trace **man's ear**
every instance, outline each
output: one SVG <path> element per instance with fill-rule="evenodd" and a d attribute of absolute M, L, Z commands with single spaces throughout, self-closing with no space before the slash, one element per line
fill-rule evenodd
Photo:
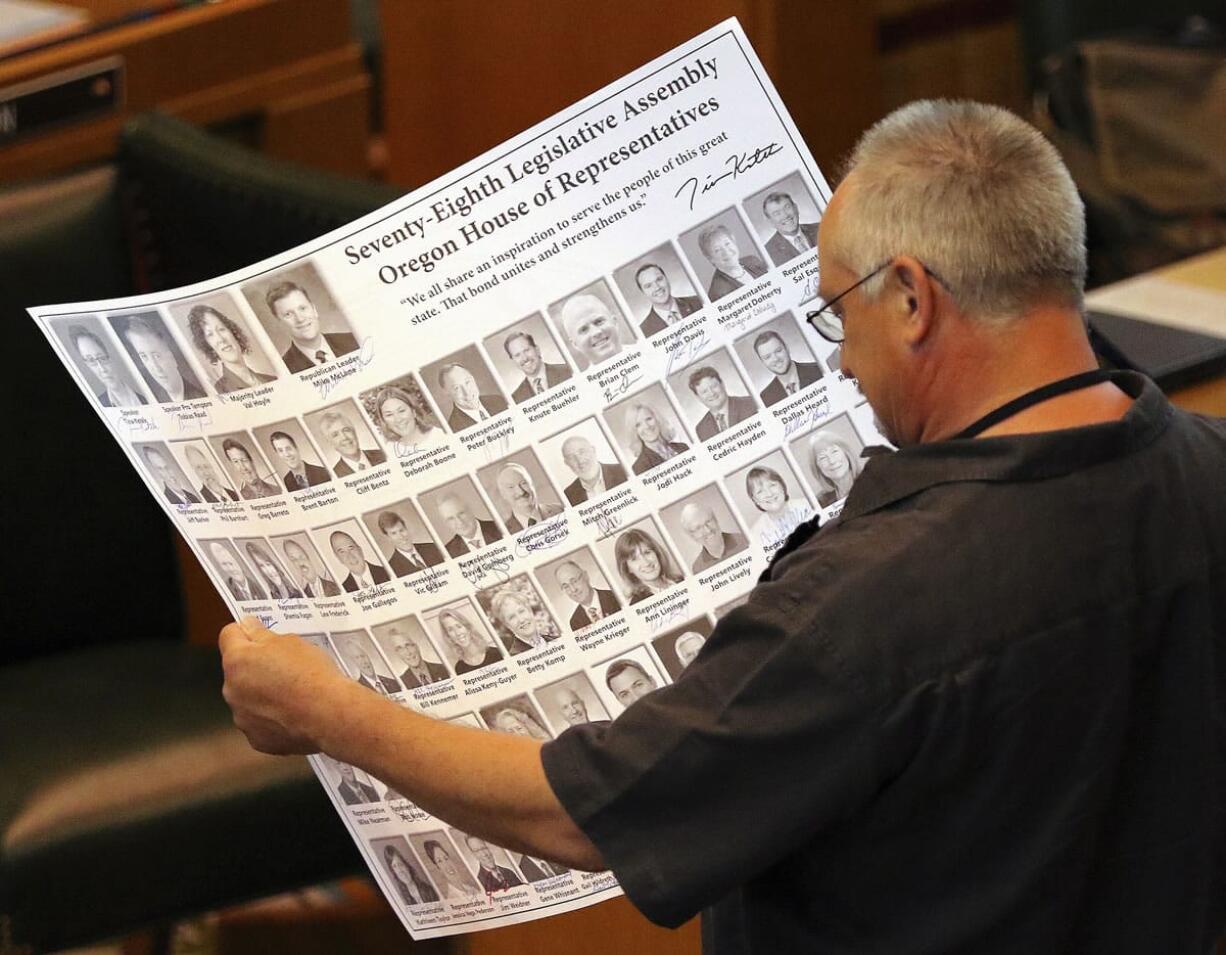
<path fill-rule="evenodd" d="M 906 342 L 912 347 L 919 347 L 933 331 L 936 314 L 936 300 L 932 283 L 926 270 L 919 260 L 911 256 L 899 256 L 892 265 L 890 274 L 892 281 L 896 283 L 898 299 L 903 305 L 905 329 L 904 334 Z"/>

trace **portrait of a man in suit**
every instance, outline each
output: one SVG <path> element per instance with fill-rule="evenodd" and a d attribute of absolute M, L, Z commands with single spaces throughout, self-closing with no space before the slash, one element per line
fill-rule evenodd
<path fill-rule="evenodd" d="M 103 387 L 103 391 L 98 395 L 99 403 L 105 407 L 136 407 L 146 404 L 146 400 L 129 382 L 126 375 L 116 363 L 101 336 L 80 325 L 73 325 L 68 330 L 67 338 L 71 341 L 79 358 Z"/>
<path fill-rule="evenodd" d="M 253 457 L 245 445 L 235 439 L 226 437 L 222 443 L 223 453 L 232 466 L 234 473 L 238 480 L 240 498 L 247 500 L 279 495 L 282 491 L 273 483 L 259 476 Z"/>
<path fill-rule="evenodd" d="M 329 758 L 340 779 L 336 789 L 344 805 L 359 805 L 378 801 L 378 794 L 373 787 L 357 779 L 356 772 L 351 765 Z"/>
<path fill-rule="evenodd" d="M 745 549 L 749 545 L 746 537 L 738 532 L 723 531 L 713 509 L 708 505 L 699 501 L 691 501 L 682 508 L 680 515 L 680 524 L 685 534 L 701 548 L 692 563 L 693 573 L 701 572 Z"/>
<path fill-rule="evenodd" d="M 718 433 L 751 417 L 757 410 L 753 400 L 745 396 L 728 395 L 721 373 L 711 366 L 703 366 L 693 371 L 688 380 L 688 388 L 708 410 L 696 424 L 696 431 L 700 439 L 705 441 L 715 437 Z"/>
<path fill-rule="evenodd" d="M 377 672 L 375 665 L 367 649 L 359 641 L 354 641 L 348 649 L 346 654 L 351 670 L 357 674 L 354 678 L 358 683 L 385 696 L 395 692 L 399 692 L 401 688 L 399 684 L 394 678 Z"/>
<path fill-rule="evenodd" d="M 634 276 L 635 282 L 646 298 L 652 303 L 640 324 L 644 337 L 649 337 L 679 323 L 686 317 L 702 309 L 702 300 L 696 296 L 675 296 L 670 281 L 664 269 L 655 263 L 646 263 L 637 269 Z"/>
<path fill-rule="evenodd" d="M 613 591 L 595 588 L 587 571 L 574 561 L 566 560 L 555 569 L 555 578 L 563 593 L 576 604 L 568 620 L 572 632 L 577 632 L 606 617 L 623 609 Z"/>
<path fill-rule="evenodd" d="M 428 685 L 448 678 L 449 674 L 445 667 L 441 664 L 428 661 L 423 658 L 419 644 L 400 627 L 393 627 L 387 632 L 392 651 L 405 667 L 398 677 L 401 684 L 408 689 L 413 689 Z"/>
<path fill-rule="evenodd" d="M 228 501 L 236 501 L 240 499 L 238 493 L 222 481 L 216 469 L 201 450 L 189 446 L 184 453 L 189 466 L 200 483 L 199 494 L 202 499 L 210 503 L 220 503 Z"/>
<path fill-rule="evenodd" d="M 760 333 L 753 341 L 754 352 L 765 368 L 774 376 L 759 394 L 763 404 L 768 407 L 802 390 L 822 378 L 822 370 L 819 364 L 812 362 L 798 362 L 793 360 L 788 346 L 778 332 L 769 329 Z"/>
<path fill-rule="evenodd" d="M 567 725 L 575 726 L 590 722 L 587 704 L 577 692 L 569 687 L 561 687 L 555 694 L 554 701 Z"/>
<path fill-rule="evenodd" d="M 704 645 L 707 639 L 703 634 L 696 631 L 691 630 L 684 632 L 677 637 L 674 644 L 674 652 L 680 665 L 683 669 L 693 662 Z"/>
<path fill-rule="evenodd" d="M 767 219 L 774 225 L 776 230 L 766 242 L 766 249 L 774 264 L 780 265 L 816 247 L 818 223 L 802 223 L 797 206 L 788 193 L 777 191 L 767 195 L 763 202 L 763 211 Z"/>
<path fill-rule="evenodd" d="M 385 569 L 368 561 L 360 546 L 352 536 L 342 531 L 333 531 L 329 538 L 331 548 L 338 561 L 349 573 L 342 582 L 343 589 L 347 592 L 355 592 L 388 582 L 389 576 Z"/>
<path fill-rule="evenodd" d="M 502 535 L 493 521 L 479 520 L 468 503 L 457 494 L 449 493 L 440 498 L 437 507 L 439 516 L 445 526 L 453 532 L 453 536 L 445 542 L 445 548 L 452 557 L 459 557 L 500 539 Z"/>
<path fill-rule="evenodd" d="M 517 533 L 526 528 L 560 514 L 562 509 L 560 504 L 541 502 L 533 479 L 526 468 L 519 464 L 512 462 L 502 467 L 496 475 L 495 482 L 499 496 L 509 506 L 509 512 L 504 518 L 504 523 L 510 533 Z"/>
<path fill-rule="evenodd" d="M 768 269 L 764 262 L 755 255 L 741 255 L 737 241 L 727 226 L 716 224 L 705 229 L 699 234 L 698 243 L 701 251 L 714 269 L 708 288 L 708 295 L 713 302 L 749 284 L 766 273 Z"/>
<path fill-rule="evenodd" d="M 341 589 L 335 581 L 320 574 L 304 548 L 292 540 L 286 540 L 282 546 L 282 551 L 291 571 L 295 576 L 298 587 L 305 596 L 312 598 L 335 597 L 340 595 Z"/>
<path fill-rule="evenodd" d="M 485 891 L 491 894 L 524 884 L 523 879 L 511 869 L 496 863 L 491 846 L 477 836 L 468 835 L 465 841 L 469 850 L 478 864 L 477 877 Z"/>
<path fill-rule="evenodd" d="M 287 281 L 275 285 L 266 292 L 265 301 L 270 313 L 288 332 L 291 338 L 289 346 L 281 357 L 289 371 L 296 373 L 327 363 L 338 357 L 357 350 L 359 344 L 351 333 L 323 333 L 317 310 L 305 289 L 296 283 Z"/>
<path fill-rule="evenodd" d="M 209 552 L 223 578 L 228 591 L 237 601 L 265 600 L 265 594 L 255 581 L 244 572 L 236 556 L 221 542 L 210 542 Z"/>
<path fill-rule="evenodd" d="M 564 441 L 562 447 L 563 461 L 575 475 L 575 479 L 564 489 L 567 500 L 574 506 L 602 494 L 627 480 L 625 470 L 620 464 L 600 462 L 592 441 L 580 435 L 573 435 Z"/>
<path fill-rule="evenodd" d="M 523 379 L 512 392 L 512 398 L 517 403 L 522 403 L 569 379 L 573 373 L 568 365 L 544 362 L 540 348 L 532 335 L 524 331 L 516 331 L 507 336 L 503 343 L 504 350 L 508 356 L 523 373 Z"/>
<path fill-rule="evenodd" d="M 621 352 L 623 345 L 617 320 L 611 310 L 598 296 L 588 293 L 580 293 L 567 300 L 562 307 L 560 315 L 564 333 L 575 355 L 592 365 L 598 364 Z"/>
<path fill-rule="evenodd" d="M 287 491 L 293 492 L 306 489 L 310 487 L 329 482 L 331 477 L 325 468 L 304 461 L 295 439 L 284 431 L 275 431 L 269 436 L 269 441 L 274 451 L 288 469 L 281 477 Z"/>
<path fill-rule="evenodd" d="M 628 707 L 633 703 L 647 695 L 658 687 L 657 681 L 638 661 L 628 658 L 615 661 L 609 666 L 605 674 L 606 684 L 613 695 L 623 707 Z"/>
<path fill-rule="evenodd" d="M 320 429 L 339 456 L 332 466 L 334 473 L 339 477 L 343 477 L 378 466 L 386 462 L 386 455 L 382 450 L 361 448 L 356 429 L 348 417 L 338 411 L 328 411 L 320 419 Z"/>
<path fill-rule="evenodd" d="M 504 398 L 496 394 L 482 394 L 475 378 L 467 368 L 457 363 L 448 363 L 441 367 L 438 374 L 439 385 L 452 402 L 453 407 L 448 416 L 448 422 L 453 432 L 459 432 L 506 410 L 508 406 Z"/>
<path fill-rule="evenodd" d="M 201 503 L 201 499 L 191 490 L 184 486 L 177 468 L 171 464 L 156 447 L 144 447 L 142 454 L 151 471 L 160 482 L 163 495 L 169 502 L 177 506 L 183 506 Z"/>
<path fill-rule="evenodd" d="M 206 394 L 193 375 L 180 364 L 170 341 L 160 323 L 137 316 L 133 316 L 126 319 L 122 327 L 122 333 L 128 345 L 144 370 L 155 399 L 158 403 L 177 402 L 206 398 Z"/>
<path fill-rule="evenodd" d="M 543 859 L 531 857 L 525 854 L 520 856 L 518 864 L 521 871 L 528 882 L 532 883 L 568 874 L 571 870 L 558 863 L 553 863 Z"/>
<path fill-rule="evenodd" d="M 387 510 L 379 514 L 377 520 L 378 529 L 392 542 L 394 548 L 388 559 L 388 564 L 398 578 L 417 573 L 442 562 L 443 558 L 437 546 L 430 541 L 415 541 L 405 520 L 395 511 Z"/>

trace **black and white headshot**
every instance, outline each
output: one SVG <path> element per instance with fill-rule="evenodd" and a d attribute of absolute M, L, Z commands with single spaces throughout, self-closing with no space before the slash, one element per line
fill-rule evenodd
<path fill-rule="evenodd" d="M 406 839 L 402 835 L 370 840 L 371 855 L 380 860 L 387 877 L 394 889 L 394 896 L 402 905 L 411 906 L 437 902 L 439 897 L 412 851 Z"/>
<path fill-rule="evenodd" d="M 591 552 L 584 547 L 560 559 L 542 564 L 535 571 L 550 603 L 558 609 L 570 632 L 577 633 L 597 622 L 622 610 L 621 601 Z"/>
<path fill-rule="evenodd" d="M 432 539 L 412 499 L 407 497 L 404 501 L 363 514 L 363 519 L 373 539 L 379 544 L 383 559 L 396 577 L 407 577 L 442 563 L 444 559 L 442 552 Z"/>
<path fill-rule="evenodd" d="M 387 659 L 396 669 L 396 676 L 401 685 L 408 690 L 420 688 L 449 678 L 450 674 L 438 654 L 421 623 L 411 615 L 372 627 L 372 635 Z"/>
<path fill-rule="evenodd" d="M 689 438 L 681 424 L 679 417 L 663 386 L 658 382 L 627 399 L 612 405 L 604 413 L 604 418 L 616 440 L 632 463 L 631 467 L 635 474 L 643 474 L 690 449 Z"/>
<path fill-rule="evenodd" d="M 342 592 L 339 584 L 330 575 L 323 560 L 314 544 L 305 532 L 271 538 L 274 553 L 279 553 L 295 588 L 308 598 L 316 599 L 338 597 Z"/>
<path fill-rule="evenodd" d="M 485 503 L 471 477 L 465 476 L 423 493 L 418 497 L 422 509 L 450 557 L 460 557 L 476 551 L 501 539 L 503 535 Z"/>
<path fill-rule="evenodd" d="M 155 311 L 136 314 L 111 316 L 110 321 L 144 379 L 145 384 L 157 403 L 170 403 L 201 399 L 207 396 L 196 375 L 174 341 L 160 316 Z"/>
<path fill-rule="evenodd" d="M 434 411 L 413 375 L 404 375 L 379 387 L 361 392 L 360 400 L 367 415 L 377 428 L 383 441 L 395 457 L 408 457 L 420 450 L 437 444 L 443 439 L 443 432 Z"/>
<path fill-rule="evenodd" d="M 151 475 L 160 495 L 171 504 L 180 507 L 203 503 L 202 499 L 197 493 L 170 453 L 166 445 L 161 443 L 138 443 L 133 446 Z"/>
<path fill-rule="evenodd" d="M 782 265 L 816 248 L 818 229 L 821 215 L 807 184 L 799 172 L 794 172 L 765 190 L 748 197 L 744 202 L 744 209 L 774 265 Z"/>
<path fill-rule="evenodd" d="M 458 434 L 507 410 L 508 404 L 496 382 L 494 375 L 475 345 L 470 345 L 437 362 L 431 363 L 422 369 L 422 377 L 446 420 L 451 431 Z"/>
<path fill-rule="evenodd" d="M 321 762 L 331 772 L 333 788 L 344 805 L 351 806 L 363 805 L 379 801 L 377 790 L 370 782 L 366 774 L 345 763 L 326 755 L 321 754 L 319 758 Z"/>
<path fill-rule="evenodd" d="M 768 267 L 760 256 L 758 249 L 735 209 L 728 209 L 680 237 L 682 247 L 700 281 L 706 284 L 708 298 L 713 302 L 752 284 L 767 273 Z"/>
<path fill-rule="evenodd" d="M 270 599 L 281 601 L 303 598 L 303 592 L 295 584 L 291 577 L 274 556 L 269 542 L 256 538 L 235 539 L 235 544 L 240 547 L 249 567 L 253 568 L 259 583 Z"/>
<path fill-rule="evenodd" d="M 289 371 L 296 374 L 327 363 L 358 349 L 358 341 L 326 285 L 313 265 L 306 263 L 243 286 L 242 291 L 253 314 L 257 315 L 269 337 L 281 354 L 281 360 Z"/>
<path fill-rule="evenodd" d="M 55 323 L 56 330 L 92 392 L 103 407 L 132 408 L 145 405 L 148 399 L 136 383 L 113 341 L 96 318 L 89 316 L 73 316 L 73 318 Z"/>
<path fill-rule="evenodd" d="M 849 416 L 842 414 L 820 425 L 812 431 L 791 441 L 792 452 L 814 492 L 820 507 L 827 508 L 846 497 L 863 468 L 864 463 L 861 457 L 864 443 Z"/>
<path fill-rule="evenodd" d="M 427 871 L 438 890 L 439 896 L 444 900 L 483 895 L 484 891 L 470 873 L 448 835 L 442 829 L 421 833 L 413 833 L 408 836 L 409 840 L 419 857 L 425 861 Z"/>
<path fill-rule="evenodd" d="M 822 378 L 824 371 L 820 363 L 815 360 L 798 327 L 789 315 L 785 314 L 774 319 L 739 340 L 735 348 L 763 405 L 769 407 L 791 396 L 799 393 Z"/>
<path fill-rule="evenodd" d="M 379 448 L 369 427 L 352 401 L 344 401 L 305 416 L 306 423 L 327 455 L 330 468 L 337 477 L 342 478 L 378 467 L 386 462 L 386 453 Z"/>
<path fill-rule="evenodd" d="M 782 450 L 776 450 L 768 455 L 729 474 L 725 482 L 733 501 L 749 529 L 751 544 L 762 547 L 770 557 L 800 523 L 812 516 L 814 512 L 802 484 Z"/>
<path fill-rule="evenodd" d="M 210 444 L 222 459 L 243 500 L 252 500 L 284 494 L 271 467 L 263 457 L 252 437 L 244 432 L 235 432 L 210 438 Z"/>
<path fill-rule="evenodd" d="M 451 829 L 455 842 L 467 856 L 470 864 L 475 870 L 478 881 L 487 895 L 491 896 L 525 884 L 524 880 L 514 868 L 505 849 L 491 845 L 485 840 L 475 835 L 466 834 L 457 829 Z"/>
<path fill-rule="evenodd" d="M 709 617 L 704 615 L 672 628 L 652 640 L 652 646 L 663 665 L 671 680 L 675 681 L 681 673 L 697 656 L 712 632 L 713 624 Z"/>
<path fill-rule="evenodd" d="M 503 651 L 489 632 L 475 608 L 468 599 L 464 598 L 424 613 L 422 621 L 435 638 L 455 674 L 460 676 L 500 661 L 505 658 Z"/>
<path fill-rule="evenodd" d="M 205 441 L 201 439 L 187 439 L 180 441 L 171 442 L 171 448 L 181 465 L 189 476 L 195 493 L 202 501 L 213 504 L 230 503 L 240 500 L 238 491 L 222 477 L 222 469 Z"/>
<path fill-rule="evenodd" d="M 239 307 L 229 294 L 223 292 L 190 302 L 168 306 L 171 314 L 193 347 L 200 362 L 209 372 L 210 385 L 219 393 L 237 392 L 276 380 L 277 374 L 271 362 L 241 314 Z"/>
<path fill-rule="evenodd" d="M 221 577 L 226 590 L 236 601 L 265 600 L 266 596 L 238 555 L 232 542 L 221 540 L 202 540 L 198 542 L 217 573 Z"/>
<path fill-rule="evenodd" d="M 541 455 L 549 472 L 555 476 L 568 502 L 574 506 L 597 498 L 626 481 L 627 475 L 595 418 L 588 418 L 560 433 L 540 442 Z"/>
<path fill-rule="evenodd" d="M 685 319 L 701 310 L 704 304 L 672 243 L 665 243 L 616 270 L 614 280 L 628 304 L 644 338 L 648 338 L 670 327 L 681 324 Z"/>
<path fill-rule="evenodd" d="M 607 720 L 610 716 L 599 695 L 586 674 L 580 672 L 553 683 L 544 685 L 535 691 L 536 698 L 556 733 L 560 733 L 569 727 L 591 722 Z"/>
<path fill-rule="evenodd" d="M 580 371 L 602 363 L 618 354 L 635 340 L 618 305 L 605 281 L 600 279 L 550 306 L 549 312 L 556 326 L 561 330 L 570 354 Z"/>
<path fill-rule="evenodd" d="M 520 574 L 491 587 L 478 591 L 477 598 L 486 616 L 493 624 L 497 634 L 507 652 L 513 656 L 542 648 L 562 635 L 560 629 L 527 574 Z"/>
<path fill-rule="evenodd" d="M 752 418 L 758 411 L 757 405 L 747 393 L 747 388 L 739 372 L 726 352 L 720 349 L 668 377 L 671 387 L 700 441 L 710 441 L 723 431 Z"/>
<path fill-rule="evenodd" d="M 552 735 L 545 726 L 545 721 L 528 695 L 524 693 L 503 701 L 481 708 L 480 715 L 488 728 L 497 732 L 523 736 L 543 741 L 551 739 Z"/>
<path fill-rule="evenodd" d="M 749 544 L 728 504 L 716 485 L 711 484 L 661 509 L 661 517 L 681 550 L 687 565 L 692 573 L 700 573 L 746 550 Z"/>
<path fill-rule="evenodd" d="M 677 558 L 653 519 L 649 515 L 597 543 L 597 549 L 606 564 L 616 569 L 619 584 L 631 604 L 650 599 L 682 581 L 685 575 Z"/>
<path fill-rule="evenodd" d="M 275 463 L 279 481 L 286 491 L 295 493 L 330 482 L 333 476 L 323 464 L 320 455 L 303 428 L 295 418 L 256 428 L 254 432 L 265 451 L 269 460 Z"/>
<path fill-rule="evenodd" d="M 534 451 L 530 448 L 526 448 L 478 470 L 478 477 L 488 496 L 499 510 L 499 516 L 508 533 L 516 534 L 531 526 L 559 515 L 562 511 L 561 499 L 546 475 Z"/>
<path fill-rule="evenodd" d="M 539 314 L 534 314 L 485 339 L 485 347 L 506 389 L 515 403 L 521 404 L 570 379 L 573 373 L 545 319 Z"/>
<path fill-rule="evenodd" d="M 332 633 L 331 638 L 349 676 L 361 685 L 385 696 L 399 692 L 402 688 L 393 675 L 365 629 Z"/>
<path fill-rule="evenodd" d="M 656 665 L 652 662 L 646 649 L 640 647 L 598 668 L 602 680 L 617 709 L 627 708 L 661 686 L 664 681 Z"/>
<path fill-rule="evenodd" d="M 345 592 L 352 593 L 368 589 L 390 581 L 389 573 L 378 560 L 373 549 L 366 539 L 358 520 L 350 519 L 313 531 L 316 537 L 323 545 L 333 564 L 333 569 Z"/>

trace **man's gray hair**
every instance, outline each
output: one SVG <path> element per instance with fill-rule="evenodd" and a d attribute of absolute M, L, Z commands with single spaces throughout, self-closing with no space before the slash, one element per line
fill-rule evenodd
<path fill-rule="evenodd" d="M 862 276 L 898 255 L 913 255 L 929 267 L 948 288 L 962 309 L 978 318 L 1005 320 L 1044 300 L 1081 307 L 1086 268 L 1084 208 L 1072 179 L 1054 147 L 1037 130 L 1012 113 L 998 107 L 965 101 L 927 100 L 906 105 L 881 120 L 864 135 L 852 155 L 847 172 L 858 173 L 842 211 L 843 228 L 830 252 Z M 877 295 L 885 281 L 883 275 L 865 284 L 866 295 Z"/>

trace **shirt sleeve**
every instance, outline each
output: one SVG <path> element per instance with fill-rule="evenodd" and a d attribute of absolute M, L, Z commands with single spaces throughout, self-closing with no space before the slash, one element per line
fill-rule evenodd
<path fill-rule="evenodd" d="M 816 624 L 812 601 L 801 604 L 783 588 L 769 583 L 758 586 L 749 602 L 723 617 L 702 651 L 677 682 L 650 693 L 613 722 L 573 727 L 542 750 L 546 776 L 563 806 L 600 851 L 631 900 L 652 922 L 675 927 L 805 843 L 815 834 L 865 804 L 878 789 L 876 708 L 867 687 L 847 666 Z"/>

